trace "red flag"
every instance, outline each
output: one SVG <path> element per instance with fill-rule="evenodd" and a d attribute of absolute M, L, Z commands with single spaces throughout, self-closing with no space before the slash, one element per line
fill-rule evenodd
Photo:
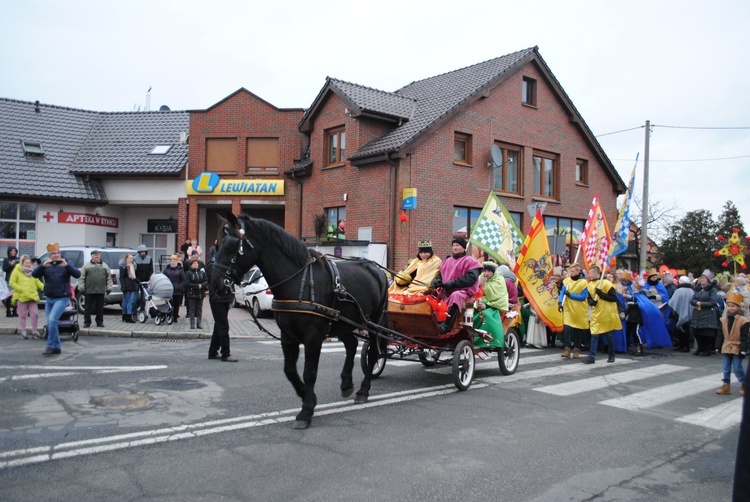
<path fill-rule="evenodd" d="M 611 238 L 607 223 L 599 202 L 598 195 L 594 197 L 584 229 L 581 241 L 583 248 L 583 259 L 586 270 L 588 271 L 592 265 L 597 265 L 602 270 L 606 270 L 606 265 L 608 262 L 608 254 L 611 242 Z"/>

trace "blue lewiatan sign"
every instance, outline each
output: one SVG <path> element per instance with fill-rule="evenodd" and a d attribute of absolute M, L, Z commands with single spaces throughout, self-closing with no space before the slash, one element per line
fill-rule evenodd
<path fill-rule="evenodd" d="M 227 180 L 222 180 L 218 174 L 206 171 L 202 173 L 193 180 L 187 180 L 186 185 L 186 195 L 284 195 L 284 180 L 233 179 Z"/>

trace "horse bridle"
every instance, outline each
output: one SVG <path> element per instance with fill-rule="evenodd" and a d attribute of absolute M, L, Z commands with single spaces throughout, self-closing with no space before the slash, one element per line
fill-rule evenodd
<path fill-rule="evenodd" d="M 223 283 L 225 287 L 229 288 L 235 283 L 239 283 L 240 278 L 237 277 L 235 268 L 239 257 L 245 255 L 245 244 L 248 246 L 249 250 L 255 252 L 255 248 L 245 235 L 244 229 L 238 229 L 240 237 L 231 236 L 227 233 L 224 238 L 222 244 L 225 250 L 231 256 L 230 261 L 230 265 L 224 265 L 214 261 L 213 267 L 221 272 L 223 276 Z"/>

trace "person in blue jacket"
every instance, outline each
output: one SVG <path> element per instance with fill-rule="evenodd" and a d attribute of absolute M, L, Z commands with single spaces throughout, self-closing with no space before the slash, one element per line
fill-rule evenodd
<path fill-rule="evenodd" d="M 71 290 L 70 277 L 79 278 L 81 275 L 81 271 L 69 263 L 62 257 L 57 244 L 46 246 L 50 256 L 45 262 L 37 266 L 32 273 L 32 276 L 43 280 L 44 284 L 45 304 L 45 313 L 47 321 L 47 345 L 43 353 L 45 357 L 61 354 L 61 346 L 58 325 L 58 321 L 70 300 Z"/>

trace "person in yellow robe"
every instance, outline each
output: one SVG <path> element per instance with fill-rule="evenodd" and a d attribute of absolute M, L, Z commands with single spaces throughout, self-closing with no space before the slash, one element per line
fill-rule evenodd
<path fill-rule="evenodd" d="M 593 265 L 589 270 L 588 297 L 588 303 L 591 307 L 591 316 L 590 325 L 591 339 L 589 356 L 583 359 L 582 363 L 589 364 L 594 363 L 600 335 L 606 337 L 608 346 L 608 363 L 613 363 L 615 359 L 614 331 L 623 328 L 617 307 L 618 302 L 616 290 L 613 283 L 605 279 L 601 279 L 601 271 L 598 266 Z"/>
<path fill-rule="evenodd" d="M 558 308 L 563 314 L 564 353 L 560 357 L 569 358 L 572 352 L 573 358 L 578 358 L 580 353 L 581 341 L 587 337 L 589 328 L 587 299 L 588 295 L 587 282 L 582 273 L 580 264 L 574 263 L 568 268 L 568 275 L 563 281 L 563 286 L 559 295 Z M 571 345 L 571 335 L 574 341 Z"/>
<path fill-rule="evenodd" d="M 425 294 L 438 273 L 442 260 L 434 254 L 431 241 L 427 240 L 423 240 L 418 243 L 418 253 L 416 258 L 410 262 L 404 270 L 396 274 L 393 282 L 389 288 L 389 293 L 412 295 Z"/>

